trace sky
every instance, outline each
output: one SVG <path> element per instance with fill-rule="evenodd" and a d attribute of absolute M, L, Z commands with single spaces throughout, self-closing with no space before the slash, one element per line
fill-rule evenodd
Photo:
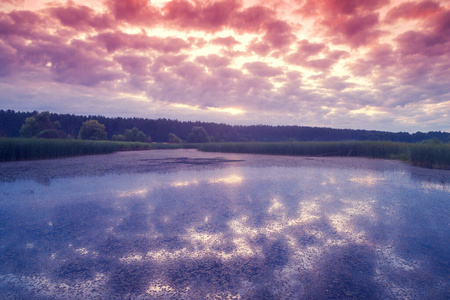
<path fill-rule="evenodd" d="M 218 1 L 182 0 L 83 0 L 63 1 L 33 0 L 0 0 L 0 110 L 36 111 L 117 117 L 169 118 L 185 121 L 215 122 L 236 125 L 293 125 L 395 131 L 450 131 L 450 1 L 356 0 L 222 0 Z"/>

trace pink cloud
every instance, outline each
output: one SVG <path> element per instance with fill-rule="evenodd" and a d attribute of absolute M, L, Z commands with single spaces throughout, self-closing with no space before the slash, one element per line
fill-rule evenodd
<path fill-rule="evenodd" d="M 272 48 L 279 49 L 288 46 L 293 43 L 296 37 L 292 32 L 292 30 L 290 26 L 287 22 L 278 20 L 276 21 L 269 22 L 264 25 L 266 32 L 263 38 L 264 42 L 268 43 Z"/>
<path fill-rule="evenodd" d="M 266 43 L 264 43 L 258 40 L 259 39 L 254 39 L 249 45 L 247 50 L 250 51 L 251 51 L 259 55 L 260 56 L 265 56 L 269 54 L 272 50 L 272 48 Z"/>
<path fill-rule="evenodd" d="M 15 51 L 15 49 L 7 45 L 1 41 L 0 42 L 0 77 L 10 75 L 14 70 L 17 63 L 17 59 Z"/>
<path fill-rule="evenodd" d="M 302 40 L 297 43 L 297 46 L 298 44 L 297 50 L 295 53 L 291 53 L 285 60 L 293 64 L 300 65 L 304 65 L 309 56 L 313 56 L 318 54 L 324 50 L 328 49 L 328 48 L 325 44 L 321 43 L 310 43 L 310 42 L 306 40 Z"/>
<path fill-rule="evenodd" d="M 305 66 L 309 68 L 320 70 L 324 72 L 328 70 L 332 65 L 336 63 L 336 60 L 325 58 L 321 58 L 323 59 L 317 59 L 309 60 L 305 62 Z"/>
<path fill-rule="evenodd" d="M 37 68 L 46 68 L 47 64 L 52 63 L 49 69 L 55 80 L 60 82 L 90 86 L 95 86 L 102 82 L 115 80 L 123 77 L 122 73 L 113 69 L 115 63 L 104 59 L 104 52 L 92 49 L 91 45 L 85 42 L 73 43 L 68 45 L 64 43 L 33 42 L 33 44 L 16 49 L 21 57 L 21 65 L 29 67 L 34 66 Z"/>
<path fill-rule="evenodd" d="M 236 12 L 233 17 L 230 23 L 230 27 L 240 32 L 258 32 L 263 29 L 264 24 L 274 19 L 275 15 L 274 11 L 262 6 L 252 6 L 240 12 Z"/>
<path fill-rule="evenodd" d="M 357 15 L 349 17 L 345 16 L 330 18 L 322 21 L 322 25 L 326 27 L 327 29 L 328 36 L 332 37 L 334 42 L 340 44 L 347 44 L 354 48 L 356 48 L 376 41 L 380 37 L 382 32 L 376 28 L 379 22 L 379 18 L 378 14 L 369 13 L 364 15 Z"/>
<path fill-rule="evenodd" d="M 108 52 L 114 52 L 120 49 L 143 49 L 141 50 L 149 49 L 153 49 L 160 52 L 169 53 L 178 53 L 183 49 L 187 49 L 191 47 L 189 43 L 179 38 L 167 37 L 169 38 L 151 37 L 144 34 L 128 34 L 118 31 L 115 32 L 102 33 L 93 38 L 97 41 L 104 45 Z"/>
<path fill-rule="evenodd" d="M 147 25 L 148 26 L 156 24 L 160 21 L 161 16 L 157 9 L 150 5 L 150 2 L 147 0 L 106 0 L 105 4 L 109 9 L 116 20 L 125 21 L 130 23 Z"/>
<path fill-rule="evenodd" d="M 259 95 L 266 91 L 270 90 L 273 86 L 266 78 L 260 77 L 253 77 L 249 78 L 242 79 L 237 83 L 236 90 L 239 95 L 243 95 L 251 93 L 251 94 L 255 95 Z"/>
<path fill-rule="evenodd" d="M 219 37 L 211 40 L 212 45 L 213 44 L 220 45 L 230 48 L 231 48 L 238 44 L 240 44 L 234 37 L 230 36 L 226 37 Z"/>
<path fill-rule="evenodd" d="M 395 39 L 399 48 L 399 51 L 403 56 L 410 55 L 420 54 L 424 56 L 437 56 L 444 55 L 449 56 L 450 50 L 450 10 L 438 14 L 431 20 L 427 22 L 428 28 L 422 31 L 416 31 L 410 30 L 400 35 Z"/>
<path fill-rule="evenodd" d="M 379 23 L 379 17 L 376 10 L 391 2 L 388 0 L 345 0 L 341 1 L 329 0 L 318 1 L 312 0 L 307 0 L 298 11 L 305 17 L 314 17 L 318 26 L 316 29 L 318 33 L 323 33 L 336 44 L 346 44 L 354 48 L 356 48 L 376 42 L 382 33 L 377 27 Z"/>
<path fill-rule="evenodd" d="M 353 15 L 365 11 L 372 11 L 390 3 L 390 0 L 342 0 L 338 1 L 334 0 L 306 0 L 299 11 L 301 13 L 305 16 L 315 16 L 324 14 L 329 16 L 338 15 Z"/>
<path fill-rule="evenodd" d="M 39 30 L 45 26 L 45 21 L 39 14 L 29 11 L 13 11 L 9 13 L 4 13 L 0 12 L 0 35 L 2 38 L 12 36 L 10 35 L 15 35 L 27 38 L 39 39 L 43 39 L 48 38 L 48 34 Z"/>
<path fill-rule="evenodd" d="M 151 59 L 147 57 L 143 56 L 129 55 L 125 55 L 116 57 L 115 58 L 116 61 L 121 64 L 122 68 L 122 70 L 132 75 L 141 76 L 149 75 L 148 74 L 149 72 L 148 67 L 151 63 Z"/>
<path fill-rule="evenodd" d="M 152 72 L 157 72 L 160 68 L 165 67 L 175 66 L 180 64 L 185 61 L 188 57 L 187 55 L 178 55 L 168 54 L 158 55 L 151 67 Z"/>
<path fill-rule="evenodd" d="M 24 4 L 25 0 L 2 0 L 4 4 L 5 3 L 11 4 L 16 6 L 20 6 Z"/>
<path fill-rule="evenodd" d="M 423 1 L 418 3 L 410 2 L 406 2 L 399 5 L 391 9 L 387 14 L 385 19 L 387 23 L 392 23 L 402 18 L 405 19 L 423 19 L 428 17 L 433 14 L 442 10 L 438 2 L 430 1 Z"/>
<path fill-rule="evenodd" d="M 346 76 L 342 77 L 335 76 L 331 76 L 322 80 L 322 86 L 327 89 L 332 89 L 340 92 L 341 91 L 349 87 L 351 87 L 355 85 L 355 84 L 347 82 L 346 80 L 350 77 Z"/>
<path fill-rule="evenodd" d="M 234 69 L 226 67 L 224 68 L 220 68 L 213 70 L 213 73 L 215 77 L 226 79 L 237 79 L 242 78 L 243 74 L 241 70 Z"/>
<path fill-rule="evenodd" d="M 104 29 L 113 26 L 113 22 L 108 15 L 97 15 L 94 10 L 86 6 L 78 5 L 69 2 L 67 6 L 63 6 L 51 7 L 49 10 L 51 15 L 56 18 L 60 21 L 62 25 L 79 29 L 85 29 L 91 27 L 98 29 Z"/>
<path fill-rule="evenodd" d="M 338 62 L 339 59 L 348 57 L 349 53 L 345 51 L 339 50 L 335 50 L 330 52 L 328 48 L 325 44 L 319 43 L 311 43 L 305 40 L 303 40 L 298 43 L 298 47 L 297 51 L 288 55 L 285 59 L 288 63 L 305 67 L 317 70 L 324 72 L 327 72 L 331 66 Z M 321 54 L 324 56 L 320 58 L 313 58 L 314 56 Z"/>
<path fill-rule="evenodd" d="M 220 29 L 227 24 L 232 13 L 238 9 L 240 5 L 236 0 L 228 0 L 209 2 L 205 5 L 200 2 L 194 2 L 195 4 L 185 0 L 172 0 L 163 7 L 164 19 L 179 28 L 188 30 L 191 29 L 198 29 L 209 32 L 214 32 Z"/>
<path fill-rule="evenodd" d="M 243 66 L 245 68 L 253 75 L 255 76 L 266 77 L 273 77 L 278 76 L 283 74 L 283 71 L 277 68 L 272 67 L 263 62 L 253 62 L 249 63 L 245 63 Z"/>
<path fill-rule="evenodd" d="M 201 66 L 192 62 L 186 61 L 181 64 L 176 66 L 174 66 L 171 68 L 175 74 L 181 77 L 190 82 L 195 82 L 201 80 L 201 77 L 203 77 L 205 73 L 205 69 Z"/>
<path fill-rule="evenodd" d="M 207 56 L 200 56 L 196 58 L 196 61 L 208 67 L 209 68 L 216 68 L 225 67 L 229 65 L 231 61 L 230 58 L 213 54 L 211 54 Z"/>
<path fill-rule="evenodd" d="M 350 55 L 347 51 L 339 50 L 334 50 L 329 53 L 328 58 L 332 59 L 337 60 L 341 58 L 346 58 L 350 57 Z"/>
<path fill-rule="evenodd" d="M 325 44 L 321 43 L 310 43 L 310 42 L 306 40 L 302 40 L 298 42 L 298 52 L 300 52 L 304 54 L 306 58 L 307 57 L 313 55 L 315 55 L 319 53 L 323 50 L 327 48 Z"/>

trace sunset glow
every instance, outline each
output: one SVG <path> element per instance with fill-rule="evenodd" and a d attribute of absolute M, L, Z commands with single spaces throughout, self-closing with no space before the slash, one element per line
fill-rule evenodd
<path fill-rule="evenodd" d="M 0 108 L 24 111 L 43 110 L 60 113 L 130 117 L 158 118 L 238 124 L 294 125 L 398 131 L 450 131 L 449 109 L 450 105 L 450 1 L 414 0 L 348 0 L 344 1 L 324 0 L 216 0 L 107 0 L 89 1 L 7 0 L 0 3 Z"/>

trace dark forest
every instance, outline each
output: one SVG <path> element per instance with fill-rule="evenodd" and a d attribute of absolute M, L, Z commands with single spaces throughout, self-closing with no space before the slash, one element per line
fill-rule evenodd
<path fill-rule="evenodd" d="M 193 127 L 201 126 L 205 129 L 212 142 L 243 142 L 247 141 L 264 142 L 309 141 L 377 141 L 418 142 L 433 139 L 437 139 L 445 143 L 450 142 L 450 133 L 438 131 L 424 133 L 420 131 L 412 134 L 405 132 L 392 132 L 368 130 L 341 129 L 301 126 L 281 126 L 253 125 L 247 126 L 222 124 L 209 122 L 198 122 L 173 120 L 164 118 L 160 119 L 109 117 L 94 115 L 85 116 L 79 115 L 50 113 L 51 122 L 59 121 L 60 129 L 74 137 L 76 137 L 83 123 L 92 118 L 105 125 L 108 139 L 117 134 L 122 134 L 128 129 L 136 127 L 150 137 L 153 142 L 168 142 L 168 137 L 171 132 L 185 141 Z M 36 115 L 38 111 L 28 112 L 22 112 L 11 110 L 0 110 L 0 137 L 20 137 L 19 131 L 27 118 Z"/>

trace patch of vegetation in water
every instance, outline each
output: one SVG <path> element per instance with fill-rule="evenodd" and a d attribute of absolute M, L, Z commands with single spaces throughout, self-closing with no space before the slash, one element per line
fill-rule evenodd
<path fill-rule="evenodd" d="M 185 145 L 160 143 L 124 142 L 108 141 L 53 139 L 23 138 L 0 138 L 0 162 L 5 161 L 18 161 L 56 158 L 86 155 L 113 153 L 119 151 L 131 151 L 157 149 L 178 149 L 184 147 L 190 147 L 189 145 Z"/>
<path fill-rule="evenodd" d="M 417 166 L 433 168 L 450 169 L 450 144 L 444 144 L 438 141 L 429 141 L 422 143 L 405 143 L 384 141 L 353 141 L 349 142 L 290 142 L 274 143 L 254 142 L 232 143 L 210 143 L 197 145 L 200 151 L 213 152 L 243 153 L 300 156 L 336 156 L 363 157 L 387 159 L 392 159 L 408 161 Z"/>

